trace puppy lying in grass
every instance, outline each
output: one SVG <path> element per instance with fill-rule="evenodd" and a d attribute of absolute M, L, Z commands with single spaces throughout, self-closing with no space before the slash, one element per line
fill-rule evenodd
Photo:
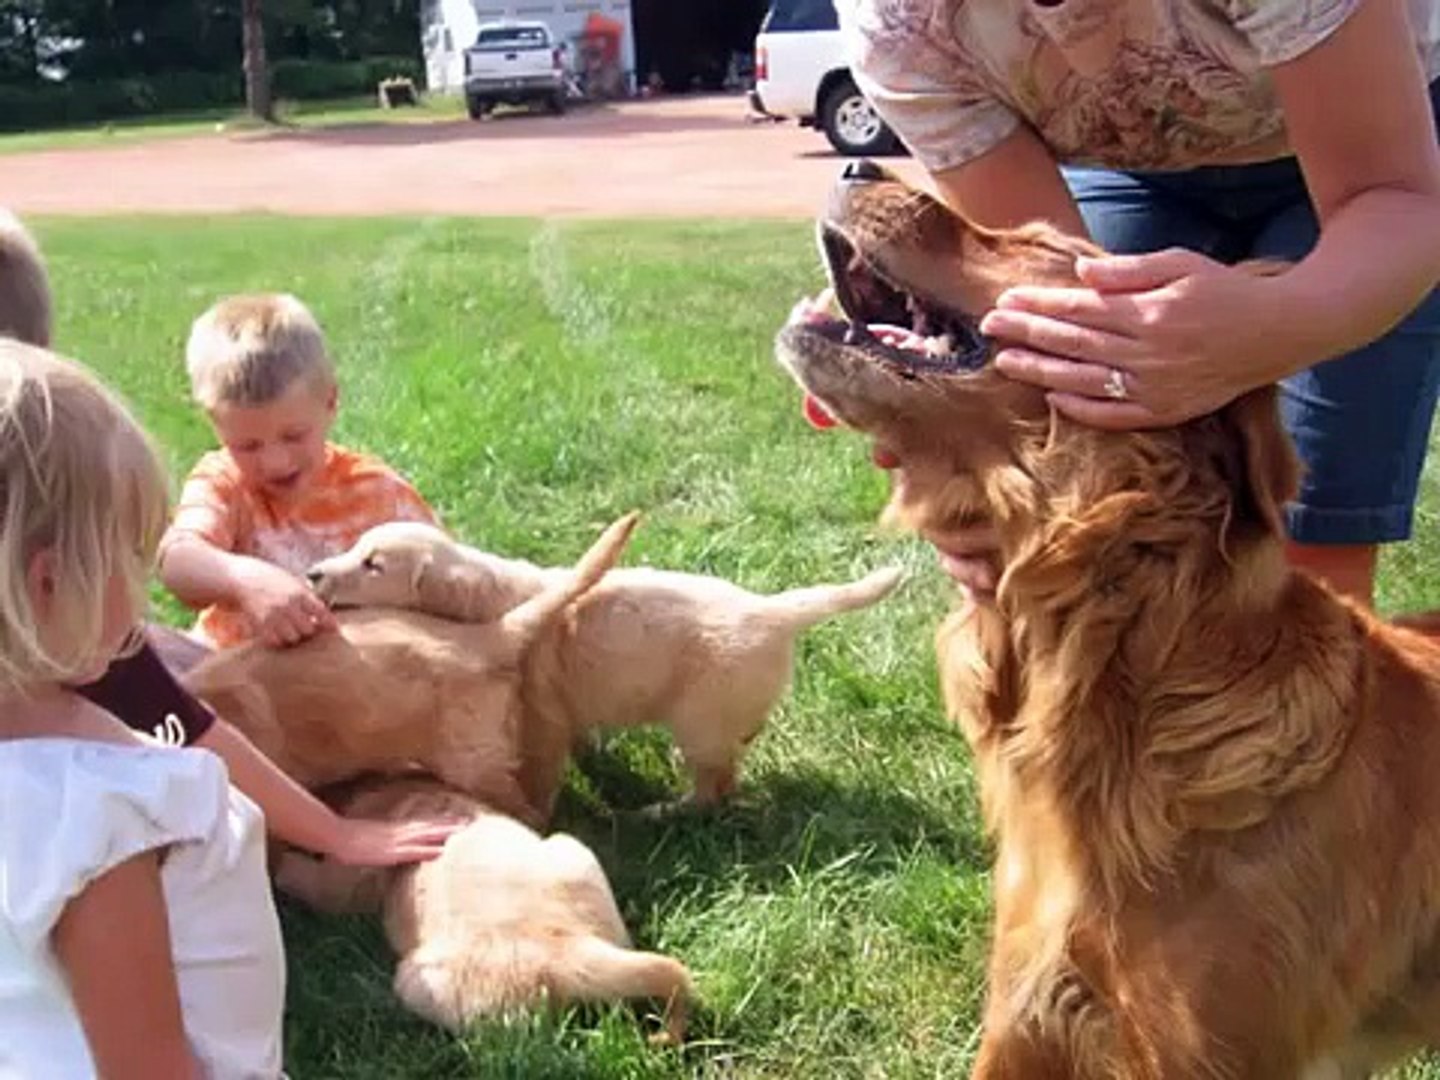
<path fill-rule="evenodd" d="M 549 812 L 573 744 L 586 731 L 658 723 L 668 726 L 693 778 L 695 802 L 713 805 L 733 790 L 739 761 L 790 681 L 795 639 L 802 630 L 829 617 L 875 604 L 896 588 L 902 573 L 896 568 L 880 569 L 851 584 L 812 586 L 763 597 L 713 577 L 642 568 L 618 568 L 543 635 L 527 656 L 524 689 L 526 711 L 525 788 L 532 803 Z M 407 608 L 471 623 L 493 620 L 570 578 L 572 572 L 499 557 L 456 542 L 436 528 L 410 523 L 389 523 L 368 531 L 348 552 L 316 564 L 307 575 L 316 592 L 332 606 L 383 606 Z"/>
<path fill-rule="evenodd" d="M 216 653 L 187 673 L 181 680 L 298 783 L 313 788 L 370 773 L 396 772 L 419 765 L 448 784 L 530 824 L 542 824 L 550 809 L 530 803 L 524 791 L 520 687 L 526 654 L 567 606 L 598 582 L 622 552 L 637 519 L 632 514 L 610 526 L 572 572 L 560 576 L 491 623 L 463 624 L 414 612 L 362 611 L 343 613 L 338 632 L 321 634 L 295 647 L 276 651 L 253 643 Z"/>
<path fill-rule="evenodd" d="M 668 956 L 633 950 L 601 864 L 587 847 L 566 834 L 546 837 L 429 777 L 400 778 L 370 778 L 353 786 L 334 801 L 344 814 L 400 821 L 418 815 L 446 816 L 467 822 L 433 861 L 405 867 L 378 869 L 349 867 L 289 851 L 280 857 L 276 873 L 278 887 L 317 909 L 334 913 L 382 911 L 387 938 L 399 957 L 392 986 L 400 1000 L 422 1018 L 456 1032 L 479 1018 L 505 1016 L 544 1005 L 654 997 L 665 1004 L 664 1032 L 655 1041 L 676 1042 L 683 1040 L 692 985 L 686 966 Z"/>

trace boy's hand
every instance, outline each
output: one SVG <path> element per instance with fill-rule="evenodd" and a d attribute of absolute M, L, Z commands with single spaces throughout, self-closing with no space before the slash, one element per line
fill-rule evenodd
<path fill-rule="evenodd" d="M 447 839 L 466 825 L 464 821 L 448 818 L 394 822 L 340 817 L 338 832 L 325 854 L 341 863 L 357 866 L 388 866 L 429 860 L 439 855 Z"/>
<path fill-rule="evenodd" d="M 240 608 L 253 622 L 257 638 L 267 647 L 277 648 L 298 644 L 323 630 L 333 630 L 336 626 L 334 615 L 304 582 L 278 567 L 257 561 L 247 569 L 246 578 L 240 599 Z"/>

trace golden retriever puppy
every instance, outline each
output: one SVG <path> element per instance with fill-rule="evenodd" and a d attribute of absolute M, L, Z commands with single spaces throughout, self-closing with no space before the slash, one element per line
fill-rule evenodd
<path fill-rule="evenodd" d="M 1284 563 L 1281 506 L 1293 495 L 1297 468 L 1269 387 L 1174 429 L 1123 433 L 1096 431 L 1050 413 L 1041 390 L 1002 378 L 975 323 L 1007 286 L 1022 283 L 1072 284 L 1075 255 L 1092 248 L 1040 226 L 999 233 L 979 229 L 869 162 L 846 170 L 819 229 L 840 316 L 803 306 L 777 339 L 778 356 L 822 413 L 893 448 L 904 463 L 887 512 L 890 519 L 925 533 L 990 522 L 998 534 L 1003 570 L 994 600 L 950 615 L 936 637 L 946 702 L 973 749 L 988 822 L 998 838 L 994 935 L 982 1042 L 973 1075 L 984 1080 L 1285 1080 L 1362 1077 L 1418 1047 L 1440 1043 L 1440 648 L 1418 634 L 1385 625 Z"/>
<path fill-rule="evenodd" d="M 419 816 L 449 817 L 466 823 L 434 860 L 416 865 L 378 869 L 349 867 L 290 851 L 281 856 L 275 873 L 278 887 L 314 907 L 327 912 L 382 912 L 387 938 L 400 959 L 392 982 L 399 1000 L 421 1017 L 456 1032 L 477 1018 L 503 1016 L 549 1003 L 601 1002 L 631 998 L 656 998 L 666 1006 L 665 1041 L 682 1041 L 693 987 L 686 966 L 668 956 L 633 950 L 603 869 L 591 850 L 565 833 L 543 838 L 519 822 L 429 777 L 367 778 L 337 799 L 337 809 L 350 816 L 401 821 Z"/>
<path fill-rule="evenodd" d="M 276 651 L 253 642 L 215 654 L 185 674 L 181 680 L 297 782 L 312 788 L 371 772 L 391 772 L 419 764 L 450 785 L 535 825 L 548 815 L 524 796 L 519 691 L 526 654 L 565 607 L 595 585 L 618 558 L 638 519 L 632 514 L 610 526 L 573 571 L 491 623 L 463 624 L 409 612 L 363 611 L 344 613 L 338 632 L 321 634 L 297 646 Z"/>
<path fill-rule="evenodd" d="M 900 570 L 883 568 L 852 584 L 814 586 L 763 597 L 713 577 L 641 568 L 616 568 L 531 650 L 527 665 L 527 791 L 541 808 L 552 805 L 571 746 L 585 731 L 658 723 L 668 726 L 693 777 L 695 802 L 711 804 L 732 792 L 740 759 L 789 683 L 797 634 L 822 619 L 877 603 L 898 585 Z M 412 523 L 391 523 L 367 531 L 349 552 L 314 565 L 308 576 L 317 593 L 333 606 L 374 605 L 408 608 L 470 622 L 491 620 L 566 580 L 572 572 L 504 558 L 457 543 L 436 528 Z"/>

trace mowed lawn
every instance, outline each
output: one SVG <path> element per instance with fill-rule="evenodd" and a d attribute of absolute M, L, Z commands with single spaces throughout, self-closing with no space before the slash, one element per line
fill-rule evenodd
<path fill-rule="evenodd" d="M 966 747 L 941 716 L 930 637 L 952 594 L 926 549 L 873 528 L 886 488 L 859 438 L 805 426 L 794 387 L 773 363 L 770 339 L 796 297 L 821 283 L 809 229 L 799 224 L 566 224 L 496 220 L 301 221 L 275 218 L 38 221 L 59 296 L 59 347 L 93 364 L 128 396 L 179 474 L 211 442 L 207 426 L 186 401 L 182 354 L 190 320 L 221 294 L 243 290 L 292 290 L 311 305 L 327 330 L 343 379 L 338 440 L 382 454 L 412 478 L 460 537 L 489 549 L 559 564 L 574 559 L 607 521 L 634 507 L 647 514 L 626 561 L 721 575 L 760 591 L 846 577 L 895 561 L 912 571 L 902 591 L 877 608 L 820 625 L 801 641 L 795 686 L 753 748 L 736 804 L 720 813 L 654 822 L 632 811 L 684 789 L 661 731 L 614 736 L 574 768 L 556 823 L 596 849 L 638 944 L 676 954 L 692 967 L 702 1001 L 684 1050 L 650 1049 L 646 1006 L 584 1010 L 450 1037 L 407 1017 L 389 995 L 391 959 L 374 918 L 320 918 L 289 904 L 282 906 L 290 958 L 287 1067 L 295 1078 L 955 1077 L 965 1074 L 977 1046 L 988 913 L 988 859 Z M 1387 557 L 1383 601 L 1388 608 L 1439 605 L 1435 484 L 1430 476 L 1417 543 Z M 157 593 L 158 609 L 174 620 L 181 613 Z"/>

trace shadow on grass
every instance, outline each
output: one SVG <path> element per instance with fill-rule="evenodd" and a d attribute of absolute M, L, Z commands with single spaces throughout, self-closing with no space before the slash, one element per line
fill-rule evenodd
<path fill-rule="evenodd" d="M 989 858 L 968 814 L 951 815 L 878 779 L 837 777 L 809 767 L 751 777 L 733 801 L 715 810 L 683 809 L 652 816 L 644 808 L 676 798 L 683 785 L 671 764 L 669 736 L 659 730 L 633 732 L 580 756 L 562 794 L 554 825 L 591 846 L 606 870 L 625 919 L 642 947 L 655 947 L 642 927 L 663 923 L 678 904 L 708 908 L 739 887 L 755 895 L 785 890 L 799 881 L 832 877 L 866 881 L 893 876 L 920 853 L 969 873 L 984 866 Z M 690 1017 L 690 1042 L 678 1052 L 645 1047 L 645 1036 L 656 1029 L 655 1002 L 575 1007 L 516 1020 L 482 1022 L 458 1040 L 408 1015 L 390 993 L 393 959 L 376 918 L 319 916 L 292 902 L 281 902 L 291 977 L 287 1015 L 288 1058 L 295 1076 L 560 1077 L 590 1080 L 698 1075 L 716 1047 L 734 1038 L 730 1025 L 710 1011 L 702 995 Z"/>
<path fill-rule="evenodd" d="M 678 809 L 654 816 L 643 809 L 675 798 L 678 789 L 631 765 L 623 753 L 605 747 L 586 753 L 577 764 L 578 782 L 568 784 L 557 811 L 556 827 L 571 832 L 596 850 L 630 916 L 645 916 L 682 896 L 700 900 L 731 888 L 738 879 L 750 889 L 767 890 L 784 886 L 800 876 L 843 867 L 847 875 L 886 877 L 921 850 L 963 871 L 978 871 L 988 864 L 989 853 L 964 812 L 949 816 L 881 780 L 845 779 L 806 768 L 742 782 L 740 793 L 723 807 Z"/>

